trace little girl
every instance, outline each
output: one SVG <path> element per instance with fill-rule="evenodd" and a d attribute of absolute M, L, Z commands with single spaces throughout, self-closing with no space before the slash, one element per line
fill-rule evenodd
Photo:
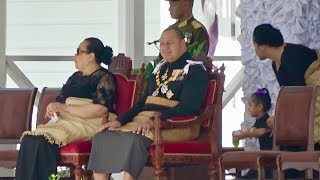
<path fill-rule="evenodd" d="M 267 121 L 269 117 L 268 111 L 270 110 L 271 106 L 271 98 L 270 98 L 268 90 L 266 88 L 260 89 L 259 89 L 249 97 L 249 105 L 248 110 L 251 116 L 256 118 L 256 121 L 254 125 L 249 130 L 245 131 L 240 131 L 242 130 L 235 131 L 232 133 L 234 140 L 238 140 L 248 138 L 255 137 L 259 139 L 260 149 L 261 150 L 271 150 L 272 148 L 272 142 L 271 131 L 268 127 L 267 125 Z"/>

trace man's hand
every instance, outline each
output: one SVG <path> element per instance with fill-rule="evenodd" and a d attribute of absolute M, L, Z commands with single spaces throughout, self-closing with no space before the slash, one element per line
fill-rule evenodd
<path fill-rule="evenodd" d="M 111 121 L 104 124 L 96 131 L 99 132 L 106 130 L 111 130 L 111 131 L 115 129 L 116 128 L 121 127 L 121 123 L 119 121 L 115 120 L 116 121 Z"/>
<path fill-rule="evenodd" d="M 151 129 L 154 128 L 154 123 L 152 119 L 149 120 L 143 124 L 139 125 L 135 131 L 132 132 L 138 134 L 142 133 L 140 134 L 144 135 L 148 135 Z"/>

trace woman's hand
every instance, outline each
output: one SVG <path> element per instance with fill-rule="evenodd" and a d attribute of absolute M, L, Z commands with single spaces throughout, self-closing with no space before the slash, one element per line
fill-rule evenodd
<path fill-rule="evenodd" d="M 154 121 L 151 119 L 149 120 L 143 124 L 139 125 L 135 131 L 132 132 L 138 134 L 142 133 L 140 134 L 144 135 L 148 135 L 151 129 L 154 128 Z"/>
<path fill-rule="evenodd" d="M 45 117 L 47 118 L 51 118 L 53 115 L 53 113 L 57 113 L 67 111 L 68 107 L 67 105 L 62 103 L 57 102 L 53 102 L 51 103 L 47 106 L 46 111 Z"/>
<path fill-rule="evenodd" d="M 111 130 L 111 131 L 115 129 L 116 128 L 121 127 L 121 123 L 119 121 L 115 120 L 116 121 L 110 121 L 102 125 L 97 131 L 98 132 L 100 132 L 106 130 Z"/>

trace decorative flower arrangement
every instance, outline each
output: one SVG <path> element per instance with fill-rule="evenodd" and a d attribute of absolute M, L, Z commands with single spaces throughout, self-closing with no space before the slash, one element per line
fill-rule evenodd
<path fill-rule="evenodd" d="M 187 47 L 188 52 L 192 55 L 192 57 L 198 56 L 199 55 L 204 52 L 204 47 L 205 41 L 204 41 L 201 43 L 200 43 L 197 41 Z"/>
<path fill-rule="evenodd" d="M 52 174 L 47 178 L 50 180 L 58 180 L 65 177 L 70 177 L 70 168 L 62 167 L 61 168 L 59 165 L 57 174 Z"/>
<path fill-rule="evenodd" d="M 52 174 L 47 178 L 50 180 L 59 180 L 60 179 L 60 175 L 56 174 L 58 175 Z"/>

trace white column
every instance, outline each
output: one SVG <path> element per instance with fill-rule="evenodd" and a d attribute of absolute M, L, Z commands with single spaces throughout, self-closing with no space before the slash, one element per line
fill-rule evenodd
<path fill-rule="evenodd" d="M 6 32 L 7 22 L 6 24 L 7 16 L 6 10 L 7 8 L 7 1 L 5 0 L 0 0 L 0 87 L 3 88 L 5 87 L 6 83 L 6 56 L 5 52 L 6 46 Z M 13 177 L 14 175 L 14 170 L 12 169 L 0 168 L 0 177 Z M 15 145 L 5 144 L 1 144 L 0 146 L 0 150 L 11 150 L 16 148 L 16 146 Z"/>
<path fill-rule="evenodd" d="M 5 52 L 6 46 L 6 25 L 7 27 L 6 18 L 6 8 L 7 8 L 6 4 L 6 0 L 1 0 L 0 3 L 0 87 L 5 87 L 6 83 L 6 56 Z"/>
<path fill-rule="evenodd" d="M 131 57 L 134 62 L 134 68 L 139 68 L 144 58 L 145 34 L 145 28 L 144 5 L 144 0 L 136 0 L 132 1 L 124 0 L 119 0 L 118 3 L 118 32 L 119 30 L 118 37 L 119 46 L 118 48 L 119 52 L 125 53 L 127 56 Z"/>

